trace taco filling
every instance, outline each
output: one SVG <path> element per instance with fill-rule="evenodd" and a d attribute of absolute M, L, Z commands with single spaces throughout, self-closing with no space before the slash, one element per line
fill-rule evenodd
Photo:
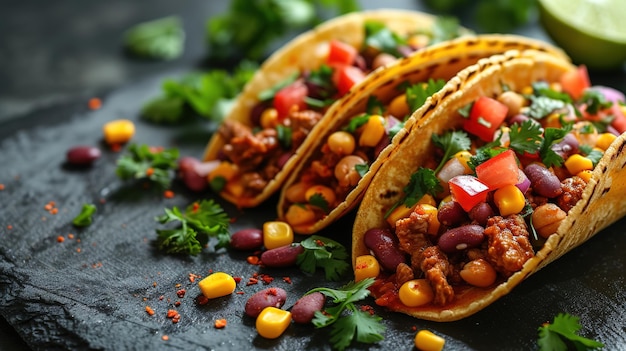
<path fill-rule="evenodd" d="M 357 257 L 354 264 L 356 281 L 369 276 L 378 277 L 371 289 L 377 304 L 396 310 L 411 311 L 433 306 L 451 308 L 458 302 L 456 297 L 473 287 L 490 288 L 501 283 L 520 270 L 540 250 L 547 238 L 555 232 L 570 210 L 580 201 L 593 170 L 613 141 L 626 130 L 626 111 L 624 95 L 613 89 L 602 87 L 591 87 L 585 67 L 563 74 L 559 83 L 536 82 L 520 91 L 513 91 L 504 86 L 498 96 L 481 96 L 460 110 L 448 112 L 464 116 L 460 128 L 432 135 L 432 157 L 414 173 L 404 188 L 404 197 L 385 213 L 387 227 L 368 229 L 361 239 L 371 254 Z"/>
<path fill-rule="evenodd" d="M 356 186 L 383 149 L 389 145 L 395 134 L 402 126 L 411 113 L 421 106 L 429 96 L 443 87 L 446 82 L 441 79 L 411 84 L 405 81 L 395 87 L 397 94 L 384 103 L 372 95 L 368 101 L 367 111 L 353 116 L 340 128 L 328 136 L 315 157 L 312 157 L 301 173 L 299 181 L 289 186 L 284 192 L 286 201 L 283 206 L 286 210 L 284 218 L 295 229 L 312 225 L 323 218 L 340 203 L 345 201 L 346 197 Z"/>
<path fill-rule="evenodd" d="M 325 49 L 328 53 L 324 62 L 317 69 L 297 72 L 275 86 L 259 93 L 257 105 L 250 111 L 249 124 L 234 120 L 225 120 L 217 132 L 226 141 L 217 158 L 222 162 L 208 176 L 212 189 L 218 192 L 224 192 L 239 198 L 252 198 L 263 192 L 271 181 L 293 155 L 332 104 L 338 99 L 347 94 L 354 85 L 362 81 L 370 72 L 395 60 L 400 57 L 407 56 L 433 42 L 458 36 L 460 27 L 456 24 L 451 25 L 445 18 L 435 22 L 440 28 L 444 23 L 448 28 L 446 38 L 433 34 L 441 31 L 417 32 L 402 36 L 393 32 L 380 22 L 370 21 L 365 23 L 365 39 L 361 48 L 356 48 L 338 40 L 330 40 Z"/>

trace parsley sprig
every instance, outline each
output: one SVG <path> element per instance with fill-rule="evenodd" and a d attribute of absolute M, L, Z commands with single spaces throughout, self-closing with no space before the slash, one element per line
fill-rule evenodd
<path fill-rule="evenodd" d="M 579 323 L 579 317 L 573 316 L 566 313 L 560 313 L 554 318 L 553 323 L 547 323 L 538 328 L 539 335 L 538 342 L 541 351 L 565 351 L 570 349 L 581 350 L 597 349 L 603 347 L 603 343 L 577 335 L 582 326 Z M 568 343 L 574 346 L 568 349 Z"/>
<path fill-rule="evenodd" d="M 300 243 L 305 250 L 297 259 L 297 264 L 304 273 L 314 274 L 317 268 L 324 268 L 326 280 L 337 281 L 350 269 L 350 265 L 347 261 L 349 256 L 345 247 L 341 244 L 331 239 L 317 235 L 312 235 Z"/>
<path fill-rule="evenodd" d="M 176 16 L 169 16 L 164 18 L 143 22 L 135 25 L 127 30 L 124 36 L 124 44 L 127 50 L 134 55 L 143 58 L 161 60 L 171 60 L 180 56 L 184 49 L 184 43 L 185 33 L 180 19 Z"/>
<path fill-rule="evenodd" d="M 159 185 L 163 188 L 168 188 L 174 176 L 173 172 L 177 167 L 177 161 L 179 156 L 179 152 L 177 148 L 164 149 L 151 147 L 146 144 L 137 145 L 133 143 L 128 146 L 127 153 L 118 159 L 117 164 L 116 173 L 119 178 L 124 180 L 133 179 L 147 179 Z"/>
<path fill-rule="evenodd" d="M 89 226 L 93 220 L 92 216 L 96 211 L 96 206 L 92 204 L 85 203 L 82 207 L 81 212 L 74 218 L 72 222 L 74 226 L 81 227 Z"/>
<path fill-rule="evenodd" d="M 339 289 L 334 289 L 322 287 L 310 290 L 307 294 L 315 292 L 320 292 L 326 296 L 332 298 L 332 302 L 336 306 L 328 307 L 322 312 L 317 310 L 312 322 L 316 328 L 321 328 L 333 325 L 330 340 L 334 348 L 339 350 L 343 350 L 349 346 L 353 340 L 364 343 L 374 343 L 384 339 L 383 334 L 385 330 L 385 326 L 381 323 L 382 318 L 359 307 L 355 303 L 366 298 L 370 293 L 368 289 L 374 282 L 374 278 L 367 278 L 357 283 L 351 282 Z"/>
<path fill-rule="evenodd" d="M 216 237 L 218 241 L 214 248 L 217 249 L 228 246 L 230 241 L 229 226 L 229 218 L 220 205 L 211 199 L 193 203 L 186 208 L 184 213 L 180 211 L 177 206 L 170 209 L 165 209 L 165 214 L 155 218 L 159 223 L 164 224 L 172 222 L 180 222 L 180 227 L 172 229 L 156 229 L 158 248 L 168 253 L 195 255 L 199 254 L 203 248 L 207 245 L 210 237 Z"/>

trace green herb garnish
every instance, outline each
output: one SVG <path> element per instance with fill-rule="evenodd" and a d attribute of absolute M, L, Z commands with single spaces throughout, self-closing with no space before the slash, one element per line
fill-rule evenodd
<path fill-rule="evenodd" d="M 559 166 L 564 162 L 563 158 L 559 155 L 552 149 L 552 145 L 564 138 L 566 134 L 570 131 L 572 127 L 570 123 L 562 128 L 546 128 L 544 131 L 544 137 L 539 150 L 539 154 L 543 162 L 546 167 Z"/>
<path fill-rule="evenodd" d="M 83 227 L 87 226 L 91 224 L 93 219 L 92 218 L 93 215 L 96 211 L 96 206 L 92 204 L 83 204 L 81 211 L 73 220 L 72 222 L 75 226 L 79 227 Z"/>
<path fill-rule="evenodd" d="M 531 120 L 526 120 L 521 124 L 514 123 L 510 128 L 509 136 L 510 142 L 509 147 L 521 155 L 525 152 L 532 154 L 538 151 L 541 145 L 542 137 L 542 132 L 541 125 Z"/>
<path fill-rule="evenodd" d="M 336 241 L 317 235 L 312 235 L 300 243 L 305 250 L 297 259 L 297 264 L 303 272 L 310 274 L 314 274 L 317 268 L 324 268 L 326 280 L 337 281 L 350 270 L 350 265 L 347 261 L 349 256 L 345 247 Z"/>
<path fill-rule="evenodd" d="M 124 44 L 127 50 L 138 57 L 161 60 L 171 60 L 180 56 L 183 52 L 185 35 L 180 19 L 176 15 L 150 21 L 138 24 L 130 28 L 124 35 Z"/>
<path fill-rule="evenodd" d="M 355 165 L 355 169 L 360 176 L 363 177 L 369 170 L 369 165 L 366 163 L 362 163 L 364 164 L 357 164 Z"/>
<path fill-rule="evenodd" d="M 334 306 L 328 307 L 322 312 L 317 310 L 312 322 L 316 328 L 321 328 L 333 325 L 332 326 L 330 341 L 334 347 L 339 350 L 344 350 L 355 340 L 362 343 L 375 343 L 384 339 L 383 334 L 385 330 L 385 326 L 381 323 L 382 318 L 372 313 L 357 306 L 356 302 L 364 299 L 371 294 L 368 289 L 374 282 L 374 278 L 366 278 L 357 283 L 351 282 L 339 289 L 334 289 L 321 287 L 310 290 L 307 294 L 315 292 L 320 292 L 326 296 L 331 298 Z"/>
<path fill-rule="evenodd" d="M 413 112 L 423 105 L 426 101 L 426 99 L 440 90 L 444 87 L 446 83 L 445 80 L 440 79 L 434 80 L 431 78 L 427 82 L 414 84 L 406 89 L 406 100 L 409 107 L 409 111 Z"/>
<path fill-rule="evenodd" d="M 283 149 L 287 150 L 291 149 L 292 143 L 292 129 L 289 127 L 284 126 L 279 124 L 276 127 L 278 141 Z"/>
<path fill-rule="evenodd" d="M 177 161 L 179 156 L 179 152 L 177 148 L 165 149 L 155 149 L 145 144 L 139 145 L 131 143 L 128 147 L 127 153 L 118 159 L 117 164 L 116 173 L 119 178 L 124 180 L 135 179 L 147 179 L 159 185 L 163 188 L 168 188 L 174 176 L 174 170 L 178 168 Z"/>
<path fill-rule="evenodd" d="M 325 199 L 321 193 L 314 193 L 308 200 L 308 202 L 312 205 L 317 207 L 321 209 L 326 213 L 330 212 L 329 211 L 329 204 L 327 200 Z"/>
<path fill-rule="evenodd" d="M 447 132 L 440 136 L 436 134 L 431 135 L 432 140 L 435 145 L 443 150 L 444 154 L 438 166 L 434 172 L 437 173 L 443 166 L 446 162 L 458 152 L 470 149 L 471 145 L 471 141 L 467 134 L 463 131 L 457 131 L 451 131 Z"/>
<path fill-rule="evenodd" d="M 604 347 L 603 343 L 578 335 L 581 328 L 579 322 L 580 318 L 566 313 L 559 313 L 554 319 L 552 323 L 546 323 L 538 328 L 539 337 L 537 342 L 541 351 L 564 351 L 573 349 L 578 350 L 590 350 Z"/>
<path fill-rule="evenodd" d="M 165 214 L 155 218 L 159 223 L 164 224 L 172 222 L 180 222 L 180 227 L 173 229 L 157 229 L 156 231 L 158 236 L 157 241 L 159 249 L 167 253 L 195 255 L 201 252 L 202 248 L 207 245 L 210 237 L 215 237 L 219 240 L 214 249 L 217 249 L 228 246 L 230 241 L 229 226 L 230 219 L 218 203 L 212 200 L 204 200 L 200 202 L 195 202 L 187 207 L 183 213 L 176 207 L 169 209 L 165 209 Z"/>
<path fill-rule="evenodd" d="M 349 122 L 348 126 L 346 126 L 342 129 L 348 132 L 353 134 L 358 128 L 367 123 L 371 115 L 367 114 L 362 114 L 352 118 Z"/>

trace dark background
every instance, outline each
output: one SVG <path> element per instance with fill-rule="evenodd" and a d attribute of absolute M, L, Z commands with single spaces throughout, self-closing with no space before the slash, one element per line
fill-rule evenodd
<path fill-rule="evenodd" d="M 0 140 L 27 126 L 22 121 L 39 121 L 52 124 L 84 111 L 84 102 L 91 96 L 108 96 L 121 99 L 127 93 L 145 97 L 151 94 L 140 91 L 144 86 L 153 93 L 158 92 L 158 84 L 163 77 L 172 77 L 196 68 L 206 68 L 207 48 L 204 41 L 204 28 L 208 17 L 226 10 L 229 2 L 210 0 L 90 1 L 78 0 L 30 1 L 3 1 L 0 12 Z M 523 296 L 539 296 L 544 293 L 553 294 L 541 306 L 552 305 L 553 309 L 545 313 L 533 312 L 535 319 L 544 317 L 548 319 L 569 306 L 566 300 L 583 301 L 595 298 L 588 288 L 597 284 L 606 287 L 611 295 L 604 299 L 598 299 L 598 303 L 618 303 L 608 309 L 620 311 L 613 316 L 599 316 L 601 322 L 608 319 L 624 327 L 624 260 L 613 262 L 611 256 L 624 252 L 623 220 L 602 233 L 604 238 L 595 237 L 582 248 L 577 249 L 518 288 Z M 124 54 L 121 44 L 122 33 L 133 24 L 177 13 L 183 19 L 187 35 L 185 52 L 182 57 L 170 62 L 152 62 L 133 59 Z M 25 334 L 16 332 L 3 315 L 0 319 L 0 350 L 26 349 Z M 609 72 L 592 72 L 592 81 L 626 90 L 626 75 L 623 70 Z M 523 313 L 528 307 L 515 306 L 516 301 L 507 297 L 492 309 L 491 313 L 506 313 L 511 310 Z M 535 20 L 516 31 L 531 36 L 549 40 Z M 584 274 L 598 276 L 585 276 L 583 293 L 560 291 L 578 282 L 575 269 L 585 269 Z M 416 9 L 426 9 L 419 1 L 400 1 L 386 0 L 383 6 Z M 0 167 L 7 169 L 13 166 L 11 162 L 31 162 L 4 153 Z M 427 324 L 431 329 L 454 334 L 454 326 L 449 327 L 438 324 Z M 363 8 L 381 7 L 381 1 L 360 1 Z M 584 330 L 591 334 L 608 336 L 588 325 Z M 10 211 L 6 201 L 0 201 L 0 212 Z M 121 103 L 119 108 L 109 107 L 109 111 L 125 110 L 126 101 Z M 593 322 L 595 315 L 583 316 L 583 322 Z M 465 16 L 462 23 L 471 27 L 473 22 Z M 482 318 L 467 322 L 474 323 L 478 331 Z M 597 254 L 607 252 L 609 258 L 604 259 Z M 520 317 L 513 317 L 511 322 L 516 324 Z M 480 349 L 481 343 L 468 343 Z M 0 246 L 4 246 L 4 238 L 0 236 Z M 399 319 L 403 322 L 412 323 L 411 319 Z M 456 333 L 455 338 L 463 338 L 462 334 Z M 545 285 L 556 279 L 555 285 Z M 261 348 L 272 347 L 261 343 Z M 2 229 L 8 224 L 0 222 Z M 469 335 L 465 338 L 471 341 L 473 336 Z M 8 181 L 0 178 L 0 183 Z M 136 111 L 136 106 L 129 110 Z"/>

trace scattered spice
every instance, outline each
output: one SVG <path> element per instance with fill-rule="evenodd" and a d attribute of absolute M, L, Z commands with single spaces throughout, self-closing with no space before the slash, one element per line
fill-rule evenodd
<path fill-rule="evenodd" d="M 89 99 L 88 104 L 88 108 L 91 110 L 97 110 L 101 108 L 102 106 L 102 100 L 96 97 L 92 97 L 94 98 Z"/>
<path fill-rule="evenodd" d="M 5 185 L 1 183 L 0 184 L 0 191 L 5 190 Z"/>
<path fill-rule="evenodd" d="M 57 242 L 61 243 L 64 242 L 65 238 L 62 236 L 60 234 L 57 238 Z"/>
<path fill-rule="evenodd" d="M 214 325 L 216 329 L 220 329 L 224 328 L 227 324 L 227 320 L 225 319 L 217 319 L 214 324 Z"/>
<path fill-rule="evenodd" d="M 166 314 L 166 317 L 172 320 L 173 323 L 177 323 L 179 322 L 181 317 L 178 311 L 171 309 L 169 309 Z"/>
<path fill-rule="evenodd" d="M 74 239 L 74 234 L 70 233 L 67 234 L 69 240 Z"/>
<path fill-rule="evenodd" d="M 172 190 L 165 190 L 163 195 L 164 195 L 165 198 L 172 198 L 176 195 L 175 194 Z"/>
<path fill-rule="evenodd" d="M 179 306 L 181 305 L 181 302 L 179 301 L 177 301 L 173 304 L 178 307 Z"/>
<path fill-rule="evenodd" d="M 160 338 L 162 338 L 162 340 L 167 341 L 169 340 L 169 336 L 168 335 L 164 335 Z"/>
<path fill-rule="evenodd" d="M 236 294 L 241 295 L 245 294 L 245 292 L 243 291 L 237 291 Z"/>
<path fill-rule="evenodd" d="M 80 253 L 82 251 L 81 248 L 77 248 L 76 251 L 78 253 Z"/>
<path fill-rule="evenodd" d="M 5 227 L 9 230 L 12 230 L 13 228 L 13 226 L 12 225 L 8 225 Z"/>
<path fill-rule="evenodd" d="M 179 298 L 183 298 L 185 295 L 186 291 L 185 289 L 181 289 L 176 292 L 176 293 Z"/>
<path fill-rule="evenodd" d="M 203 294 L 199 294 L 196 298 L 196 301 L 198 305 L 204 305 L 208 303 L 209 301 L 209 299 L 205 296 Z"/>
<path fill-rule="evenodd" d="M 147 314 L 151 316 L 155 314 L 155 312 L 150 306 L 146 306 L 145 309 L 147 313 Z"/>
<path fill-rule="evenodd" d="M 241 282 L 242 278 L 240 277 L 233 277 L 233 278 L 237 284 Z"/>
<path fill-rule="evenodd" d="M 255 256 L 248 256 L 246 260 L 248 263 L 254 265 L 258 265 L 260 261 L 259 257 Z"/>
<path fill-rule="evenodd" d="M 291 278 L 287 276 L 288 277 L 283 277 L 283 281 L 288 284 L 292 284 L 292 282 Z"/>
<path fill-rule="evenodd" d="M 194 283 L 196 278 L 200 278 L 200 276 L 193 273 L 189 273 L 189 279 L 190 283 Z"/>
<path fill-rule="evenodd" d="M 258 283 L 258 279 L 253 277 L 250 277 L 246 285 L 248 286 L 257 284 Z"/>
<path fill-rule="evenodd" d="M 152 286 L 153 284 L 153 287 L 155 287 L 157 286 L 157 282 L 153 282 Z"/>

